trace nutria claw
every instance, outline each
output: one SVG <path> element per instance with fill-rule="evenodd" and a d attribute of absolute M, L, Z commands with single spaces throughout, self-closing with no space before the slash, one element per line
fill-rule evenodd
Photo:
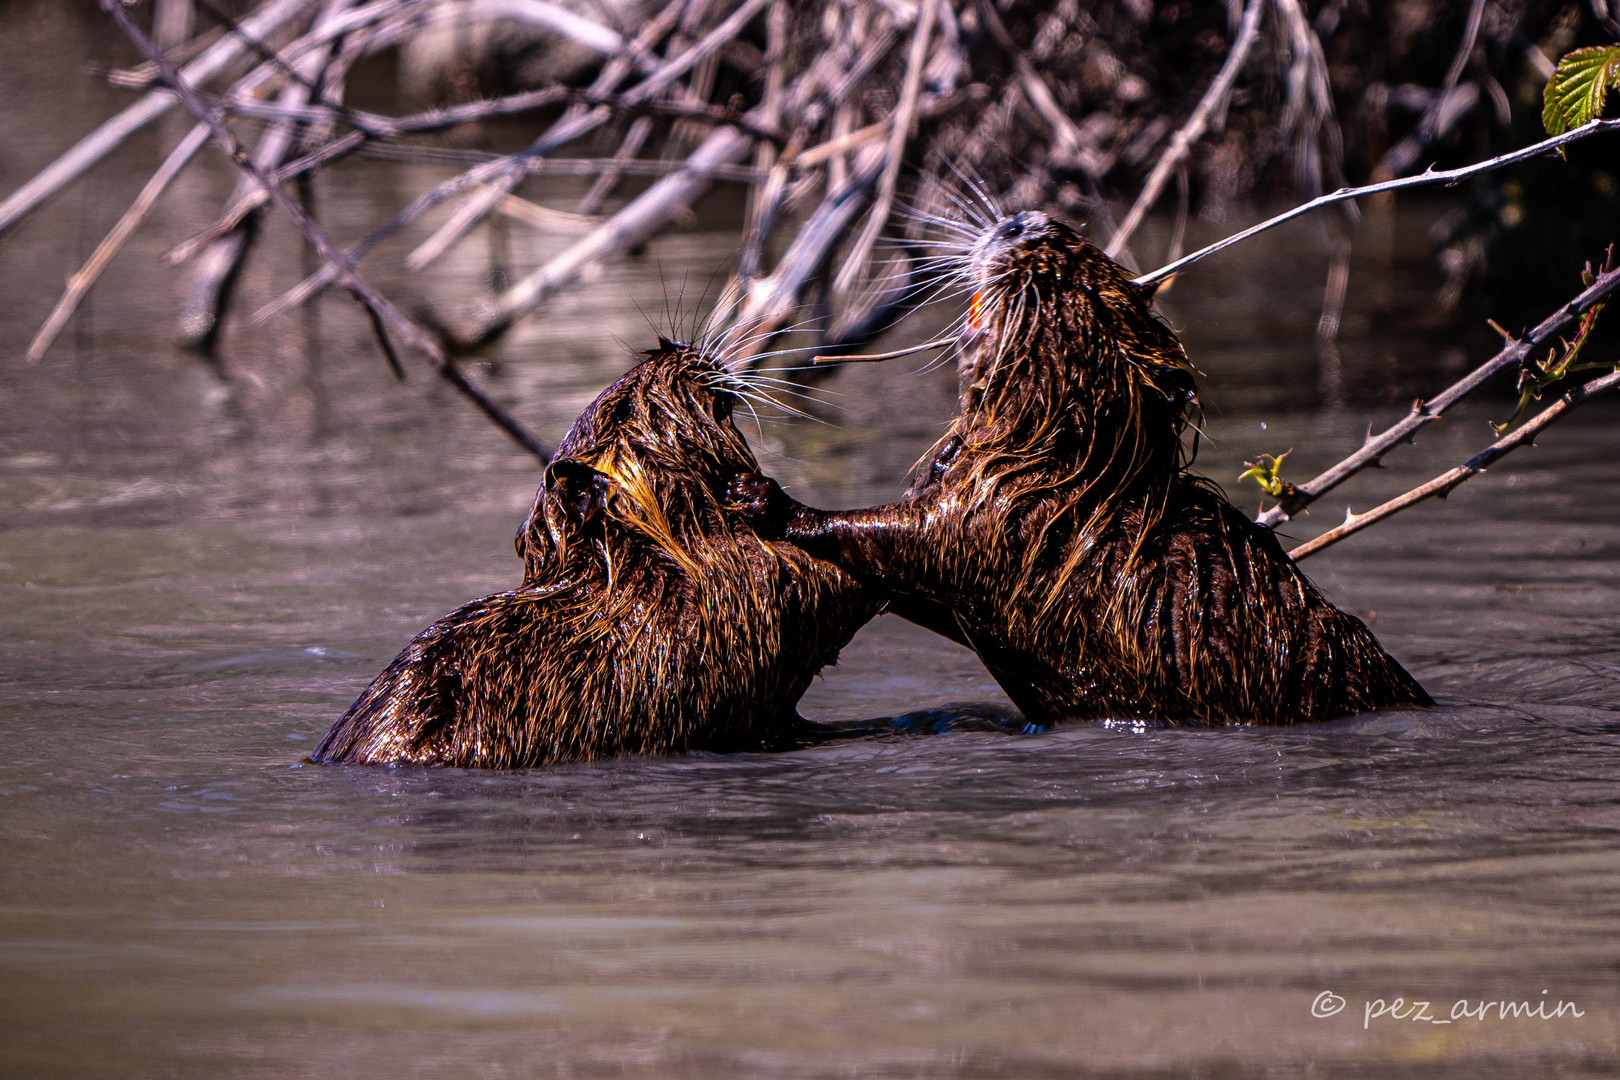
<path fill-rule="evenodd" d="M 760 537 L 767 539 L 783 539 L 792 508 L 792 502 L 775 479 L 759 473 L 739 473 L 733 477 L 725 493 L 726 509 L 744 518 Z"/>

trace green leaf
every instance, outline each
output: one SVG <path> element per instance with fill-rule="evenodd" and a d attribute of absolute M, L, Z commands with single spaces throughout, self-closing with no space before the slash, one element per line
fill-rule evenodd
<path fill-rule="evenodd" d="M 1259 461 L 1244 461 L 1249 468 L 1239 475 L 1239 480 L 1252 479 L 1268 494 L 1280 500 L 1293 486 L 1281 477 L 1282 462 L 1292 450 L 1288 450 L 1279 455 L 1261 454 Z"/>
<path fill-rule="evenodd" d="M 1573 342 L 1562 342 L 1562 356 L 1556 348 L 1551 350 L 1546 361 L 1538 362 L 1528 356 L 1521 369 L 1519 379 L 1520 400 L 1512 415 L 1503 423 L 1489 422 L 1497 437 L 1502 435 L 1519 417 L 1533 400 L 1539 400 L 1544 390 L 1575 372 L 1600 369 L 1607 366 L 1603 363 L 1587 365 L 1576 364 L 1577 359 L 1605 306 L 1603 302 L 1595 303 L 1582 317 Z M 1612 271 L 1612 246 L 1603 268 L 1604 274 Z M 1583 273 L 1583 280 L 1594 279 L 1589 262 Z"/>
<path fill-rule="evenodd" d="M 1549 135 L 1558 135 L 1582 126 L 1601 115 L 1608 90 L 1620 88 L 1620 46 L 1598 46 L 1576 50 L 1565 55 L 1560 61 L 1546 87 L 1543 121 Z"/>

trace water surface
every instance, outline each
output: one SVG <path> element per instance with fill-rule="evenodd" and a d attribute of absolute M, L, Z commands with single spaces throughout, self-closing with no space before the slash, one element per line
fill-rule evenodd
<path fill-rule="evenodd" d="M 22 365 L 23 344 L 177 129 L 161 130 L 0 245 L 0 718 L 0 1074 L 21 1076 L 1102 1077 L 1602 1077 L 1620 1072 L 1620 798 L 1619 411 L 1600 402 L 1457 492 L 1305 564 L 1330 597 L 1365 618 L 1441 704 L 1293 730 L 1167 731 L 1089 724 L 1018 736 L 955 723 L 1006 703 L 972 654 L 890 618 L 869 626 L 802 704 L 819 720 L 921 717 L 916 731 L 785 754 L 636 760 L 508 773 L 330 768 L 300 763 L 330 722 L 412 633 L 461 601 L 516 581 L 510 537 L 538 482 L 534 464 L 420 368 L 403 387 L 390 381 L 362 322 L 337 299 L 257 331 L 232 323 L 216 369 L 166 345 L 175 278 L 157 256 L 216 212 L 229 174 L 200 173 L 119 261 L 88 312 L 40 366 Z M 1292 448 L 1301 477 L 1335 459 L 1468 359 L 1413 316 L 1428 295 L 1419 205 L 1392 259 L 1357 269 L 1339 365 L 1319 363 L 1310 340 L 1325 262 L 1308 231 L 1262 243 L 1178 281 L 1164 303 L 1202 370 L 1209 415 L 1200 467 L 1251 503 L 1234 479 L 1244 457 Z M 474 375 L 550 440 L 614 376 L 663 319 L 665 282 L 706 280 L 735 243 L 722 229 L 669 236 L 513 335 Z M 952 411 L 951 377 L 896 365 L 846 371 L 811 421 L 773 421 L 751 436 L 771 469 L 806 501 L 851 506 L 891 498 Z M 7 191 L 121 99 L 83 87 L 44 122 L 36 6 L 3 47 L 7 95 L 34 94 L 5 119 Z M 1349 492 L 1358 510 L 1461 460 L 1485 442 L 1498 401 L 1437 424 Z M 325 190 L 331 219 L 357 232 L 432 174 L 360 162 Z M 471 302 L 489 260 L 476 237 L 429 277 L 410 279 L 386 251 L 374 271 L 391 293 L 442 305 Z M 275 226 L 242 281 L 249 308 L 297 277 L 294 239 Z M 1543 1002 L 1556 1019 L 1477 1015 L 1483 1002 Z M 1394 997 L 1423 1001 L 1439 1023 L 1368 1014 Z M 533 265 L 551 239 L 514 234 L 514 260 Z M 1293 529 L 1310 536 L 1343 514 L 1338 501 Z M 565 186 L 534 193 L 567 207 Z"/>

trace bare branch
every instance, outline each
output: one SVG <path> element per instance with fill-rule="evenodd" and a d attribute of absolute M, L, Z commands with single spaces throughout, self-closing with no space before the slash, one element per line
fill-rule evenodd
<path fill-rule="evenodd" d="M 479 0 L 471 14 L 461 18 L 510 19 L 545 28 L 590 50 L 613 57 L 625 50 L 627 42 L 619 33 L 599 23 L 544 0 Z M 639 62 L 646 63 L 645 58 L 638 57 Z"/>
<path fill-rule="evenodd" d="M 887 223 L 906 145 L 915 119 L 919 92 L 928 49 L 934 29 L 938 0 L 920 0 L 916 26 L 907 58 L 907 68 L 900 99 L 890 131 L 885 164 L 872 210 L 844 265 L 835 279 L 834 289 L 840 293 L 848 291 L 864 268 L 876 238 Z"/>
<path fill-rule="evenodd" d="M 837 242 L 865 204 L 869 190 L 876 181 L 885 159 L 882 148 L 868 144 L 856 153 L 846 184 L 827 195 L 796 233 L 771 275 L 748 283 L 744 300 L 734 322 L 752 338 L 753 346 L 740 348 L 730 360 L 734 363 L 764 350 L 767 336 L 789 324 L 791 314 L 797 310 L 802 293 L 827 260 Z"/>
<path fill-rule="evenodd" d="M 1404 172 L 1413 165 L 1426 147 L 1443 136 L 1474 107 L 1479 97 L 1479 88 L 1471 83 L 1460 87 L 1458 82 L 1472 54 L 1483 19 L 1485 0 L 1472 0 L 1463 36 L 1439 90 L 1419 121 L 1415 131 L 1393 146 L 1374 169 L 1372 176 L 1393 176 Z"/>
<path fill-rule="evenodd" d="M 1050 126 L 1063 154 L 1077 163 L 1088 173 L 1094 173 L 1086 153 L 1085 141 L 1072 120 L 1059 105 L 1033 65 L 1011 37 L 991 0 L 978 0 L 977 6 L 987 28 L 1014 65 L 1025 97 Z"/>
<path fill-rule="evenodd" d="M 1521 365 L 1536 348 L 1551 341 L 1560 330 L 1620 289 L 1620 266 L 1598 275 L 1591 285 L 1517 341 L 1510 342 L 1497 355 L 1428 402 L 1417 401 L 1408 415 L 1381 433 L 1368 438 L 1359 450 L 1309 481 L 1290 488 L 1279 505 L 1257 516 L 1258 523 L 1273 527 L 1292 516 L 1354 474 L 1377 463 L 1395 446 L 1412 441 L 1419 427 L 1438 420 L 1445 411 L 1501 371 Z"/>
<path fill-rule="evenodd" d="M 575 120 L 572 128 L 578 129 L 566 139 L 555 138 L 542 150 L 538 144 L 514 158 L 513 164 L 496 176 L 487 179 L 489 193 L 472 199 L 432 236 L 411 252 L 405 263 L 410 270 L 419 271 L 442 254 L 498 205 L 499 197 L 510 193 L 524 174 L 524 162 L 597 128 L 612 118 L 613 110 L 603 107 Z M 771 0 L 744 0 L 735 11 L 696 43 L 676 57 L 661 64 L 640 84 L 624 94 L 623 105 L 633 107 L 651 101 L 702 60 L 736 35 Z M 621 70 L 611 66 L 599 76 L 592 89 L 608 90 L 624 76 Z"/>
<path fill-rule="evenodd" d="M 154 90 L 82 139 L 68 151 L 0 203 L 0 236 L 26 214 L 67 185 L 122 143 L 124 139 L 164 113 L 175 103 L 173 94 L 165 90 Z M 185 79 L 194 83 L 207 79 L 221 71 L 248 48 L 239 38 L 227 37 L 213 45 L 184 69 Z M 242 25 L 262 38 L 312 6 L 314 0 L 270 0 Z"/>
<path fill-rule="evenodd" d="M 199 123 L 191 129 L 148 181 L 131 205 L 80 270 L 70 277 L 64 293 L 29 347 L 26 360 L 33 364 L 41 359 L 108 264 L 144 221 L 170 183 L 208 139 L 210 130 Z"/>
<path fill-rule="evenodd" d="M 574 280 L 589 266 L 615 252 L 638 246 L 684 208 L 709 185 L 714 167 L 739 161 L 754 145 L 753 139 L 734 128 L 722 128 L 712 133 L 685 161 L 680 170 L 660 180 L 601 226 L 504 292 L 466 337 L 470 348 L 485 344 L 504 332 L 510 323 Z"/>
<path fill-rule="evenodd" d="M 1315 210 L 1341 202 L 1383 192 L 1437 184 L 1452 185 L 1465 178 L 1556 151 L 1563 146 L 1600 132 L 1620 128 L 1620 119 L 1606 120 L 1599 119 L 1561 135 L 1548 138 L 1525 148 L 1466 166 L 1448 170 L 1429 170 L 1416 176 L 1404 177 L 1356 188 L 1343 188 L 1310 201 L 1217 242 L 1134 279 L 1136 284 L 1145 285 L 1159 281 L 1204 258 Z"/>
<path fill-rule="evenodd" d="M 1572 389 L 1510 434 L 1501 438 L 1466 462 L 1424 484 L 1361 514 L 1348 513 L 1343 524 L 1293 549 L 1289 554 L 1296 562 L 1318 552 L 1345 538 L 1426 499 L 1437 496 L 1444 498 L 1459 485 L 1483 472 L 1494 462 L 1520 446 L 1532 444 L 1535 436 L 1570 410 L 1598 395 L 1620 387 L 1620 371 L 1615 371 Z"/>
<path fill-rule="evenodd" d="M 179 344 L 196 350 L 211 347 L 255 224 L 254 215 L 243 215 L 232 229 L 209 244 L 193 274 L 193 283 L 181 307 Z M 280 90 L 279 104 L 298 107 L 320 92 L 315 80 L 330 58 L 333 47 L 330 43 L 287 65 L 271 52 L 271 62 L 281 69 L 290 79 Z M 294 145 L 295 132 L 292 122 L 279 119 L 264 132 L 253 152 L 256 163 L 268 170 L 275 169 Z M 316 22 L 317 31 L 345 13 L 355 0 L 326 0 Z M 230 201 L 234 204 L 258 189 L 253 176 L 240 176 Z M 266 48 L 250 39 L 256 49 Z"/>

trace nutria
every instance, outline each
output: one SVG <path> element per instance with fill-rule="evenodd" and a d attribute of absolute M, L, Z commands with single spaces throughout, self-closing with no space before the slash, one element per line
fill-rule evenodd
<path fill-rule="evenodd" d="M 522 587 L 468 603 L 420 633 L 337 721 L 311 757 L 325 762 L 511 767 L 696 749 L 733 750 L 781 745 L 798 731 L 795 705 L 813 677 L 881 607 L 881 600 L 847 573 L 787 543 L 764 541 L 722 502 L 736 474 L 757 474 L 758 464 L 730 414 L 748 385 L 692 346 L 663 340 L 584 411 L 561 443 L 516 542 L 526 570 Z"/>
<path fill-rule="evenodd" d="M 1338 610 L 1299 572 L 1272 534 L 1235 509 L 1212 483 L 1192 475 L 1183 435 L 1196 401 L 1191 369 L 1179 340 L 1151 309 L 1151 293 L 1072 229 L 1036 211 L 1001 217 L 976 236 L 960 264 L 973 293 L 959 365 L 961 413 L 900 503 L 838 514 L 799 506 L 766 481 L 738 488 L 760 526 L 896 592 L 893 610 L 973 647 L 1015 704 L 1032 720 L 1136 718 L 1207 724 L 1312 721 L 1384 706 L 1429 704 L 1430 698 L 1357 619 Z"/>

